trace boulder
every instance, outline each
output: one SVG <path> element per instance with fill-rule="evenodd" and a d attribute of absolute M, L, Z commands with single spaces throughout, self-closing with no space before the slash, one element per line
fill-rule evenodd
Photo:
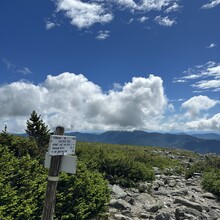
<path fill-rule="evenodd" d="M 172 220 L 173 218 L 171 214 L 167 212 L 163 212 L 159 214 L 155 217 L 155 220 Z"/>
<path fill-rule="evenodd" d="M 111 199 L 110 202 L 110 207 L 115 208 L 119 210 L 123 210 L 130 209 L 131 207 L 131 205 L 127 202 L 125 200 L 119 199 Z"/>
<path fill-rule="evenodd" d="M 117 185 L 113 185 L 112 190 L 112 195 L 113 193 L 116 197 L 121 198 L 125 198 L 127 195 L 123 189 Z"/>

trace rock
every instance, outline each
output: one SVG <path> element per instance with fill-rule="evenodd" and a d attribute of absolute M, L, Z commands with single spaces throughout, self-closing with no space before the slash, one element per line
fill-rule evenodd
<path fill-rule="evenodd" d="M 177 183 L 175 179 L 172 179 L 168 181 L 168 186 L 171 187 L 175 187 Z"/>
<path fill-rule="evenodd" d="M 220 218 L 220 213 L 214 210 L 212 210 L 208 213 L 210 217 L 212 220 L 219 220 Z"/>
<path fill-rule="evenodd" d="M 152 203 L 154 203 L 156 201 L 155 198 L 153 198 L 150 194 L 144 193 L 142 193 L 138 196 L 137 196 L 136 200 L 141 203 L 144 204 L 147 202 Z"/>
<path fill-rule="evenodd" d="M 180 197 L 179 197 L 175 199 L 174 203 L 176 203 L 192 208 L 197 210 L 201 212 L 202 212 L 203 208 L 204 209 L 202 205 L 199 204 L 188 200 Z"/>
<path fill-rule="evenodd" d="M 132 220 L 132 219 L 128 217 L 121 214 L 115 214 L 114 218 L 115 216 L 115 219 L 120 220 Z"/>
<path fill-rule="evenodd" d="M 141 183 L 138 185 L 138 189 L 140 193 L 146 192 L 150 189 L 151 185 L 151 183 L 150 183 L 144 182 L 146 183 Z"/>
<path fill-rule="evenodd" d="M 125 201 L 127 201 L 129 204 L 134 205 L 135 203 L 135 202 L 134 198 L 130 196 L 126 196 Z"/>
<path fill-rule="evenodd" d="M 151 204 L 148 200 L 144 205 L 143 207 L 146 211 L 155 212 L 156 212 L 163 207 L 163 204 L 160 200 L 152 203 Z"/>
<path fill-rule="evenodd" d="M 175 216 L 177 220 L 190 219 L 194 220 L 193 219 L 205 220 L 208 218 L 205 215 L 198 211 L 194 209 L 189 208 L 185 208 L 181 207 L 182 208 L 177 208 L 175 211 Z"/>
<path fill-rule="evenodd" d="M 155 217 L 155 220 L 169 220 L 173 219 L 171 214 L 166 212 L 163 212 L 159 214 Z"/>
<path fill-rule="evenodd" d="M 131 205 L 127 202 L 125 200 L 119 199 L 111 199 L 110 202 L 110 207 L 115 208 L 119 210 L 123 210 L 130 209 L 131 207 Z"/>
<path fill-rule="evenodd" d="M 210 199 L 216 199 L 216 197 L 211 193 L 207 192 L 203 194 L 202 197 Z"/>
<path fill-rule="evenodd" d="M 145 220 L 143 219 L 154 220 L 152 219 L 161 220 L 220 220 L 220 203 L 216 196 L 211 193 L 206 192 L 202 189 L 200 172 L 194 175 L 194 176 L 186 180 L 183 175 L 174 175 L 175 171 L 176 170 L 168 169 L 166 176 L 164 171 L 162 174 L 158 168 L 154 168 L 156 180 L 151 183 L 145 182 L 137 184 L 137 187 L 129 188 L 123 188 L 117 185 L 111 186 L 112 192 L 109 210 L 109 215 L 108 220 Z M 188 161 L 188 157 L 182 157 L 183 163 Z M 168 157 L 172 156 L 168 151 Z M 178 157 L 178 151 L 175 157 Z"/>
<path fill-rule="evenodd" d="M 188 194 L 187 190 L 183 189 L 179 190 L 174 190 L 170 192 L 170 195 L 173 196 L 186 196 Z"/>
<path fill-rule="evenodd" d="M 157 167 L 153 167 L 154 173 L 156 175 L 161 174 L 160 169 Z"/>
<path fill-rule="evenodd" d="M 119 198 L 125 198 L 127 194 L 126 194 L 124 190 L 117 185 L 113 185 L 112 189 L 112 193 Z"/>
<path fill-rule="evenodd" d="M 145 213 L 140 213 L 139 216 L 140 218 L 145 219 L 149 219 L 149 215 Z"/>
<path fill-rule="evenodd" d="M 158 191 L 158 190 L 160 186 L 160 185 L 159 181 L 154 181 L 152 185 L 152 189 L 156 191 Z"/>

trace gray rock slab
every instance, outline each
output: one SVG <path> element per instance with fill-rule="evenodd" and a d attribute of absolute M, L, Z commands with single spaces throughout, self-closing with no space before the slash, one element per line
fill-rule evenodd
<path fill-rule="evenodd" d="M 192 208 L 197 210 L 201 212 L 202 212 L 203 209 L 204 211 L 204 207 L 202 205 L 191 201 L 180 197 L 176 198 L 175 197 L 174 203 L 176 203 Z"/>

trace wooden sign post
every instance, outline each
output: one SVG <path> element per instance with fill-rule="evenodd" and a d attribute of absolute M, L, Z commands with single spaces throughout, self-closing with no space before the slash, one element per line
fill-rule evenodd
<path fill-rule="evenodd" d="M 53 220 L 53 218 L 55 207 L 56 193 L 57 185 L 59 177 L 59 173 L 62 156 L 63 155 L 59 155 L 55 156 L 52 156 L 50 166 L 48 180 L 47 185 L 46 194 L 43 211 L 42 218 L 42 220 Z M 55 135 L 63 135 L 64 133 L 64 128 L 62 127 L 57 127 L 55 131 Z"/>

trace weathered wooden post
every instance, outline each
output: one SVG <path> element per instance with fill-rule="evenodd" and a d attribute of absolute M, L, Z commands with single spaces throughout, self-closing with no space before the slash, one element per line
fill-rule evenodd
<path fill-rule="evenodd" d="M 43 211 L 42 218 L 42 220 L 53 220 L 53 218 L 55 207 L 56 193 L 57 185 L 59 177 L 59 173 L 62 157 L 62 155 L 57 155 L 59 156 L 52 156 L 51 159 L 49 173 L 47 185 L 46 193 Z M 64 133 L 64 128 L 59 126 L 58 126 L 55 131 L 55 135 L 63 135 Z"/>

